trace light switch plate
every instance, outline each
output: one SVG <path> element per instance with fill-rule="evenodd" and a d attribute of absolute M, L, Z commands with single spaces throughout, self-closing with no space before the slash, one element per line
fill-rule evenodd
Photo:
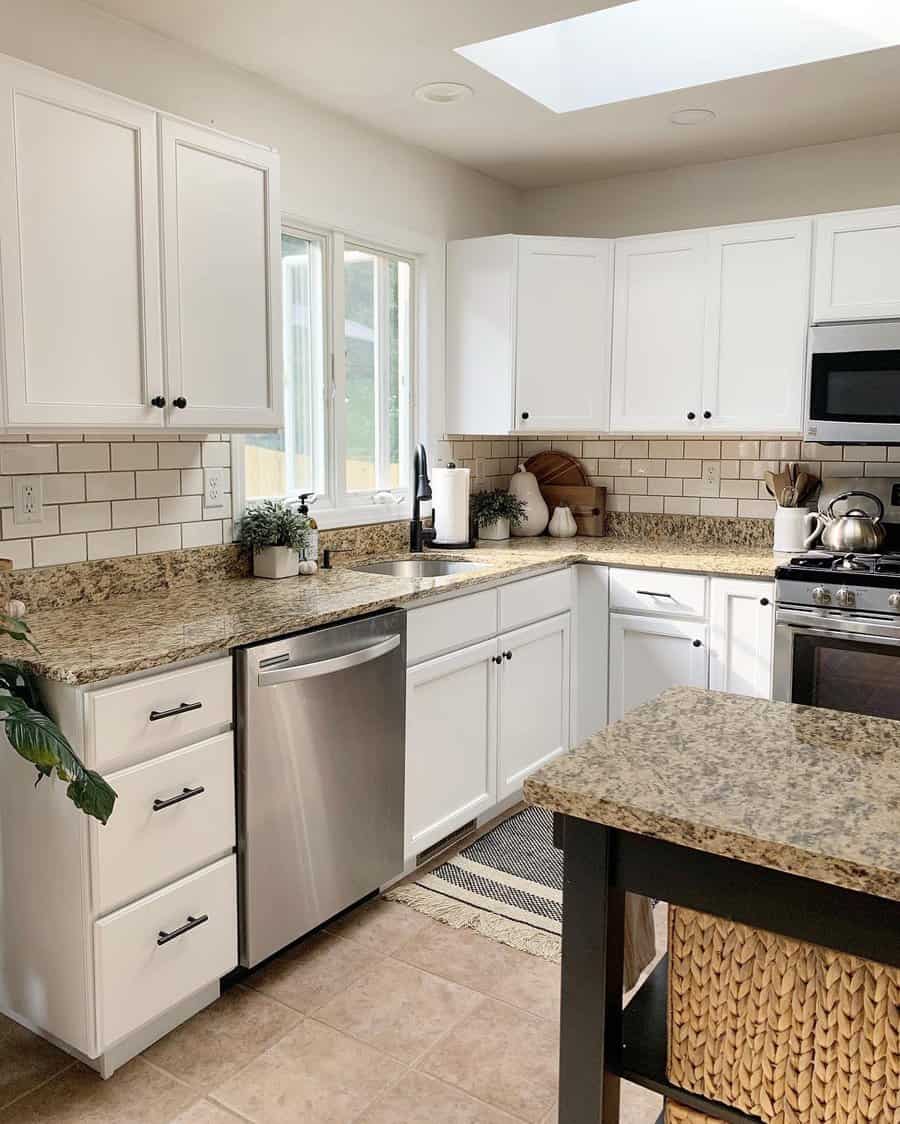
<path fill-rule="evenodd" d="M 23 476 L 14 478 L 13 489 L 14 523 L 18 525 L 23 525 L 41 523 L 44 517 L 43 508 L 43 481 L 41 476 Z"/>
<path fill-rule="evenodd" d="M 204 468 L 204 506 L 207 510 L 222 509 L 225 505 L 225 483 L 224 470 L 219 467 Z"/>

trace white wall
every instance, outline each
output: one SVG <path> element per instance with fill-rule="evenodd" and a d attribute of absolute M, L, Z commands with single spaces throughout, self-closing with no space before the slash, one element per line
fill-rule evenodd
<path fill-rule="evenodd" d="M 420 351 L 428 377 L 419 405 L 419 421 L 425 437 L 443 429 L 443 244 L 447 239 L 508 231 L 515 222 L 519 192 L 442 157 L 359 126 L 348 119 L 304 101 L 255 76 L 76 0 L 0 0 L 0 51 L 167 111 L 277 148 L 281 155 L 283 210 L 294 217 L 425 255 L 429 278 L 426 292 L 420 294 Z"/>
<path fill-rule="evenodd" d="M 625 176 L 572 186 L 529 191 L 523 194 L 518 226 L 524 233 L 584 236 L 639 234 L 900 203 L 900 133 L 793 149 L 776 153 Z"/>

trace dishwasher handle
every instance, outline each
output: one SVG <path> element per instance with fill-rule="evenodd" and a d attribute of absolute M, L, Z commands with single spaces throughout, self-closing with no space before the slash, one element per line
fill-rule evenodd
<path fill-rule="evenodd" d="M 292 665 L 258 673 L 258 687 L 273 686 L 318 677 L 353 668 L 375 660 L 398 648 L 401 643 L 401 636 L 397 634 L 375 644 L 339 656 L 317 661 Z"/>

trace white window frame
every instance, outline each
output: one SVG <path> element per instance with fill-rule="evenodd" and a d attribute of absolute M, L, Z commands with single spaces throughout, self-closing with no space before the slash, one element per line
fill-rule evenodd
<path fill-rule="evenodd" d="M 322 529 L 405 520 L 411 517 L 411 483 L 407 478 L 391 491 L 398 501 L 387 504 L 373 502 L 376 490 L 349 493 L 346 489 L 346 414 L 336 406 L 345 399 L 346 369 L 344 353 L 344 252 L 347 247 L 404 261 L 410 267 L 409 316 L 404 335 L 408 341 L 409 384 L 405 407 L 400 416 L 401 475 L 409 476 L 416 431 L 417 395 L 421 375 L 419 342 L 421 329 L 417 313 L 422 255 L 368 238 L 295 220 L 288 216 L 282 219 L 281 231 L 296 237 L 317 239 L 323 242 L 324 331 L 325 343 L 323 390 L 324 470 L 325 488 L 319 492 L 312 512 Z M 244 436 L 236 433 L 232 438 L 232 463 L 236 468 L 232 485 L 237 519 L 246 507 L 244 471 Z M 375 447 L 384 451 L 387 419 L 379 414 L 380 433 Z M 382 369 L 378 374 L 377 394 L 386 376 L 382 357 Z M 278 497 L 294 501 L 299 497 L 299 489 Z M 288 411 L 285 403 L 285 428 Z"/>

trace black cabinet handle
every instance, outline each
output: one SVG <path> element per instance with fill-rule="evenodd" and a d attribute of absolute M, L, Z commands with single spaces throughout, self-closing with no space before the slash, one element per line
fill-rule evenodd
<path fill-rule="evenodd" d="M 491 658 L 494 663 L 498 665 L 502 663 L 502 656 L 496 655 Z"/>
<path fill-rule="evenodd" d="M 702 646 L 702 642 L 698 639 L 695 639 L 692 643 L 695 648 L 698 648 Z"/>
<path fill-rule="evenodd" d="M 185 714 L 202 708 L 202 702 L 195 702 L 193 703 L 183 703 L 176 707 L 165 711 L 151 711 L 149 715 L 149 721 L 153 722 Z"/>
<path fill-rule="evenodd" d="M 156 396 L 151 399 L 151 405 L 157 408 L 161 409 L 165 407 L 166 403 L 165 397 L 161 396 Z"/>
<path fill-rule="evenodd" d="M 674 600 L 674 596 L 666 592 L 660 592 L 649 590 L 637 589 L 636 594 L 641 595 L 659 598 Z"/>
<path fill-rule="evenodd" d="M 686 416 L 687 416 L 687 419 L 692 421 L 695 420 L 696 416 L 695 412 L 691 411 L 689 411 Z"/>
<path fill-rule="evenodd" d="M 760 604 L 765 607 L 769 605 L 769 599 L 763 596 L 760 600 Z"/>
<path fill-rule="evenodd" d="M 528 420 L 528 419 L 530 415 L 528 411 L 523 411 L 521 414 L 521 418 L 524 420 Z"/>
<path fill-rule="evenodd" d="M 186 397 L 180 396 L 173 399 L 173 405 L 175 408 L 182 409 L 186 408 L 187 404 Z"/>
<path fill-rule="evenodd" d="M 155 799 L 153 803 L 152 810 L 156 812 L 197 796 L 205 792 L 204 786 L 199 786 L 193 789 L 189 788 L 184 788 L 182 792 L 170 798 L 164 799 Z"/>
<path fill-rule="evenodd" d="M 710 411 L 709 412 L 708 410 L 703 412 L 703 418 L 707 420 L 711 419 L 712 415 Z"/>
<path fill-rule="evenodd" d="M 507 651 L 503 652 L 503 657 L 507 660 L 511 660 L 512 658 L 512 652 L 510 651 Z"/>
<path fill-rule="evenodd" d="M 169 932 L 163 931 L 159 931 L 156 945 L 161 946 L 181 936 L 207 922 L 209 919 L 208 915 L 204 914 L 196 917 L 189 915 L 184 925 L 176 929 Z"/>

